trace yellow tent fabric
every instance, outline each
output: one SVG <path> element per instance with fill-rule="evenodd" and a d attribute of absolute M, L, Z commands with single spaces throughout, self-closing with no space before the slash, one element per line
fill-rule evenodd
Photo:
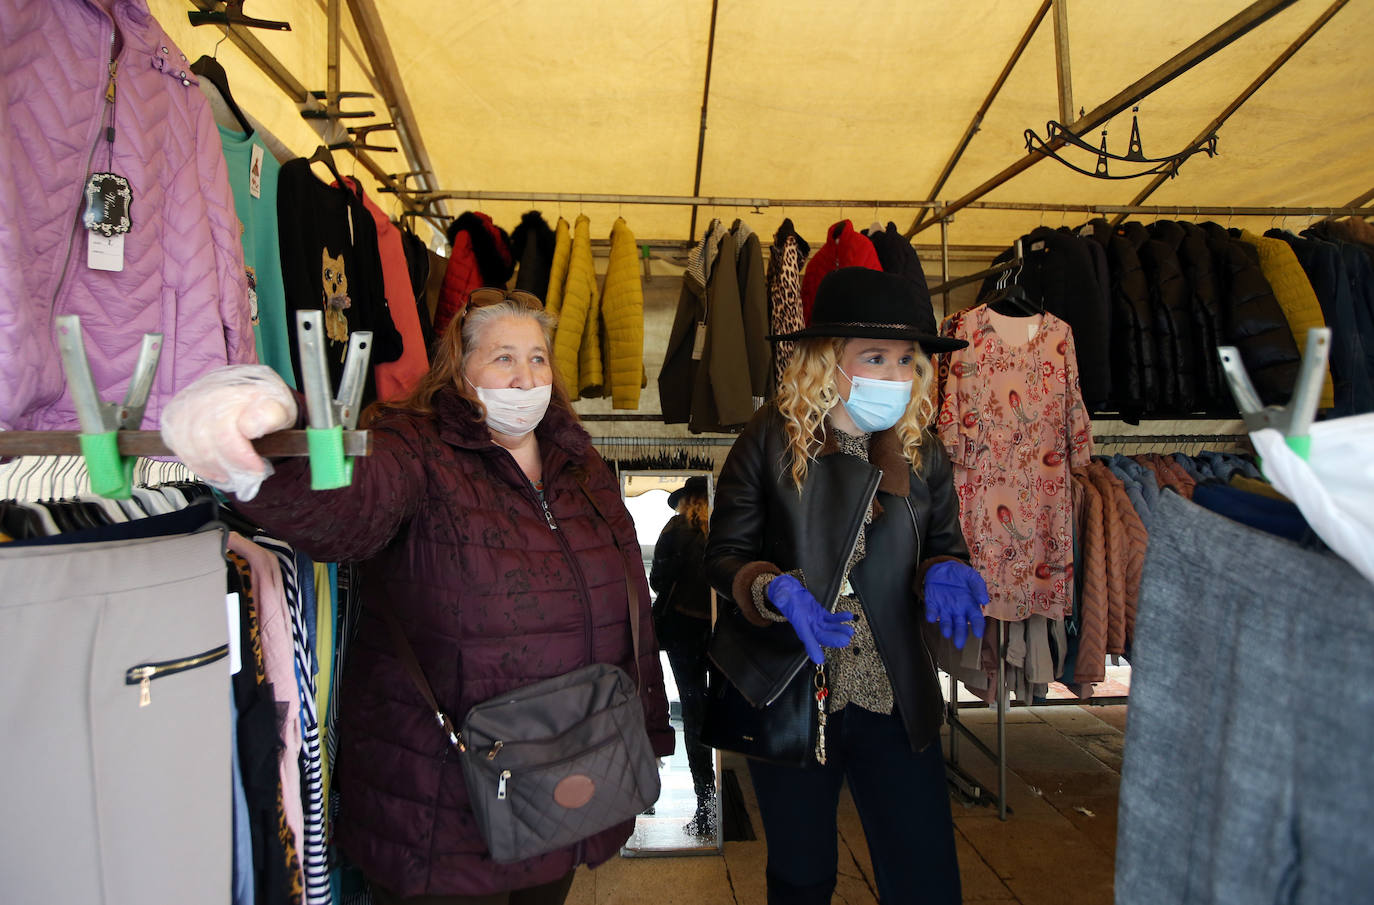
<path fill-rule="evenodd" d="M 572 241 L 568 222 L 560 217 L 556 227 L 555 249 L 552 263 L 545 307 L 548 312 L 555 315 L 560 315 L 562 306 L 563 293 L 571 257 Z"/>
<path fill-rule="evenodd" d="M 1305 353 L 1308 331 L 1325 326 L 1320 304 L 1308 278 L 1291 247 L 1281 239 L 1266 237 L 1242 230 L 1241 240 L 1257 249 L 1262 271 L 1282 309 L 1292 331 L 1300 351 Z M 1319 408 L 1330 408 L 1335 405 L 1333 383 L 1328 367 L 1323 379 Z"/>
<path fill-rule="evenodd" d="M 634 235 L 624 219 L 620 217 L 613 225 L 610 236 L 610 255 L 604 280 L 600 308 L 606 336 L 605 376 L 615 409 L 637 409 L 644 378 L 643 355 L 644 338 L 643 291 L 638 261 L 638 248 Z"/>

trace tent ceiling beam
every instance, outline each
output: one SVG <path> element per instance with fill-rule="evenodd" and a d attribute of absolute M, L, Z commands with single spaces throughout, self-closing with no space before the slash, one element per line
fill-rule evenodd
<path fill-rule="evenodd" d="M 1053 0 L 1054 14 L 1054 30 L 1058 100 L 1060 115 L 1060 122 L 1071 122 L 1075 117 L 1072 94 L 1068 21 L 1068 0 Z"/>
<path fill-rule="evenodd" d="M 251 61 L 294 102 L 304 110 L 326 112 L 326 108 L 312 94 L 262 42 L 248 30 L 236 25 L 217 25 L 244 54 Z M 399 194 L 406 207 L 413 209 L 417 206 L 403 184 L 395 179 L 366 152 L 349 146 L 347 151 L 385 187 Z M 213 11 L 218 7 L 216 0 L 190 0 L 200 10 Z M 441 232 L 443 227 L 436 217 L 430 217 L 431 221 Z"/>
<path fill-rule="evenodd" d="M 1195 147 L 1212 135 L 1315 35 L 1337 12 L 1347 4 L 1348 0 L 1336 0 L 1307 28 L 1290 45 L 1215 118 L 1203 128 L 1188 146 Z M 1169 178 L 1165 172 L 1153 177 L 1147 185 L 1131 200 L 1130 205 L 1140 205 Z M 1127 216 L 1123 214 L 1115 218 L 1112 225 L 1117 226 Z M 1366 198 L 1352 203 L 1347 207 L 1357 207 L 1370 199 Z"/>
<path fill-rule="evenodd" d="M 693 187 L 693 195 L 700 195 L 700 190 L 708 116 L 708 107 L 718 9 L 718 0 L 712 0 L 702 101 L 700 115 L 700 121 Z M 697 206 L 693 204 L 689 229 L 689 239 L 694 240 L 697 216 Z"/>
<path fill-rule="evenodd" d="M 1210 57 L 1290 5 L 1297 0 L 1257 0 L 1240 12 L 1072 124 L 1071 131 L 1081 135 L 1095 128 Z M 951 213 L 969 205 L 1048 156 L 1044 154 L 1026 154 L 1002 171 L 948 206 L 946 210 Z M 905 234 L 908 239 L 931 224 L 914 222 Z M 1061 137 L 1046 143 L 1046 150 L 1060 150 L 1066 143 Z"/>
<path fill-rule="evenodd" d="M 1035 14 L 984 100 L 970 121 L 955 149 L 926 197 L 933 202 L 936 198 L 981 126 L 982 121 L 1049 10 L 1052 0 L 1044 0 Z M 921 223 L 928 211 L 923 208 L 916 218 L 917 226 Z"/>
<path fill-rule="evenodd" d="M 339 69 L 340 59 L 341 24 L 340 5 L 341 0 L 327 0 L 327 61 L 326 108 L 331 118 L 331 128 L 340 111 L 339 101 L 340 81 Z"/>
<path fill-rule="evenodd" d="M 417 119 L 401 76 L 380 14 L 374 0 L 348 0 L 350 11 L 392 122 L 396 124 L 398 138 L 409 165 L 416 173 L 416 180 L 422 189 L 431 190 L 435 187 L 435 171 L 420 132 Z M 439 214 L 448 216 L 447 206 L 441 202 L 438 207 Z"/>
<path fill-rule="evenodd" d="M 1374 200 L 1374 189 L 1371 189 L 1350 202 L 1346 207 L 1362 207 Z"/>

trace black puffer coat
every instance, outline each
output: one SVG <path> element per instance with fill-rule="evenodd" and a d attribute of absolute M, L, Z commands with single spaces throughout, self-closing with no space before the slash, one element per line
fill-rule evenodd
<path fill-rule="evenodd" d="M 1137 223 L 1125 225 L 1128 238 L 1135 242 L 1149 284 L 1154 333 L 1161 390 L 1159 410 L 1185 412 L 1193 410 L 1197 402 L 1194 377 L 1195 357 L 1191 310 L 1191 289 L 1183 273 L 1177 251 L 1183 232 L 1169 221 L 1162 221 L 1147 228 Z"/>
<path fill-rule="evenodd" d="M 1192 311 L 1196 359 L 1195 375 L 1199 409 L 1215 412 L 1232 410 L 1235 406 L 1224 378 L 1217 349 L 1223 342 L 1225 323 L 1222 306 L 1226 285 L 1215 268 L 1205 233 L 1194 223 L 1176 222 L 1183 234 L 1177 248 L 1179 261 L 1192 292 Z"/>
<path fill-rule="evenodd" d="M 1286 405 L 1291 398 L 1301 364 L 1301 358 L 1291 329 L 1259 265 L 1258 251 L 1234 237 L 1218 224 L 1210 222 L 1202 224 L 1217 270 L 1225 274 L 1227 291 L 1223 301 L 1226 318 L 1225 340 L 1227 344 L 1236 346 L 1257 393 L 1264 404 Z"/>
<path fill-rule="evenodd" d="M 1104 219 L 1091 220 L 1093 239 L 1101 244 L 1106 251 L 1112 280 L 1111 348 L 1113 400 L 1123 414 L 1138 416 L 1141 411 L 1155 409 L 1159 396 L 1158 376 L 1149 297 L 1149 288 L 1135 245 L 1113 230 Z"/>

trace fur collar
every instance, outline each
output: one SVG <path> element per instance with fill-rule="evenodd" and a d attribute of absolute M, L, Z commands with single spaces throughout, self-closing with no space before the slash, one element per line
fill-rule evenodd
<path fill-rule="evenodd" d="M 901 497 L 909 496 L 910 489 L 910 465 L 902 454 L 900 438 L 894 428 L 871 434 L 869 446 L 869 463 L 883 471 L 879 486 L 880 491 Z M 817 457 L 838 453 L 839 449 L 833 430 L 827 430 Z"/>
<path fill-rule="evenodd" d="M 451 245 L 458 232 L 468 232 L 472 248 L 484 286 L 505 286 L 514 270 L 507 233 L 493 223 L 490 217 L 483 213 L 470 211 L 462 214 L 450 224 L 447 233 Z"/>
<path fill-rule="evenodd" d="M 485 422 L 479 419 L 477 408 L 459 393 L 456 387 L 447 387 L 436 394 L 433 401 L 434 410 L 441 439 L 453 446 L 475 450 L 495 446 Z M 586 430 L 571 412 L 551 404 L 544 418 L 535 429 L 536 436 L 544 448 L 551 444 L 565 451 L 572 460 L 580 462 L 586 458 L 592 449 L 592 441 Z"/>

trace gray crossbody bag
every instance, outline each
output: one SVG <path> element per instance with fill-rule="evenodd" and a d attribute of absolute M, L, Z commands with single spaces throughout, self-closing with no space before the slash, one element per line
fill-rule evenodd
<path fill-rule="evenodd" d="M 661 788 L 657 765 L 648 737 L 641 702 L 639 592 L 627 568 L 626 585 L 637 682 L 615 664 L 594 664 L 505 693 L 472 706 L 458 730 L 438 703 L 394 612 L 384 609 L 396 651 L 459 757 L 476 821 L 494 861 L 510 863 L 568 846 L 634 817 L 657 800 Z M 610 525 L 584 483 L 580 485 L 595 511 Z M 612 536 L 623 558 L 624 552 L 612 526 Z"/>

